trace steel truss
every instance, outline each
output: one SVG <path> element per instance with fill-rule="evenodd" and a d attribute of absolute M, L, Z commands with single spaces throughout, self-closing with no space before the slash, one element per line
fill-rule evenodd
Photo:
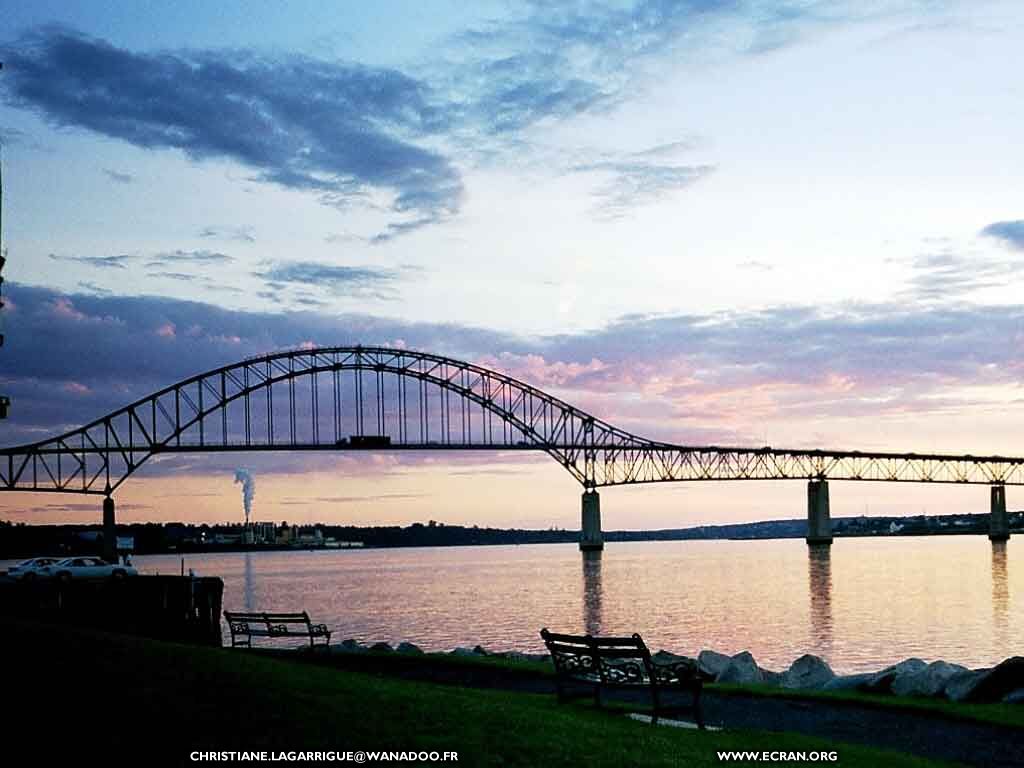
<path fill-rule="evenodd" d="M 159 454 L 232 451 L 487 450 L 547 452 L 586 488 L 653 482 L 716 480 L 830 479 L 1006 485 L 1024 485 L 1024 458 L 676 445 L 643 438 L 615 427 L 519 380 L 477 365 L 410 350 L 358 346 L 291 350 L 254 358 L 194 376 L 56 438 L 0 451 L 0 490 L 97 494 L 110 494 L 146 461 Z"/>

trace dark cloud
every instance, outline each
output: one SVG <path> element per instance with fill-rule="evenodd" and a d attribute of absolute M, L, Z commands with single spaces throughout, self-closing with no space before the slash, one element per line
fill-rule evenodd
<path fill-rule="evenodd" d="M 993 223 L 985 227 L 981 232 L 982 235 L 997 239 L 1016 249 L 1024 250 L 1024 220 L 1014 220 L 1010 221 L 1002 221 Z"/>
<path fill-rule="evenodd" d="M 755 312 L 626 317 L 588 333 L 528 338 L 456 324 L 413 323 L 355 314 L 332 315 L 319 311 L 282 314 L 234 311 L 207 304 L 152 297 L 70 296 L 13 284 L 4 352 L 5 390 L 15 401 L 14 417 L 5 423 L 6 444 L 42 438 L 100 416 L 189 375 L 270 351 L 307 345 L 382 344 L 436 352 L 506 370 L 608 420 L 644 434 L 681 441 L 720 438 L 730 426 L 720 419 L 753 419 L 752 398 L 771 390 L 773 411 L 801 415 L 947 411 L 972 405 L 960 390 L 978 384 L 1016 385 L 1024 374 L 1024 353 L 1016 340 L 1024 338 L 1024 306 L 934 307 L 909 303 L 841 306 L 819 309 L 784 307 Z"/>
<path fill-rule="evenodd" d="M 135 181 L 135 176 L 132 174 L 120 172 L 109 169 L 103 169 L 104 174 L 113 181 L 123 184 L 129 184 Z"/>
<path fill-rule="evenodd" d="M 128 262 L 132 261 L 136 257 L 126 254 L 102 256 L 75 256 L 59 255 L 51 253 L 48 258 L 57 261 L 72 262 L 86 265 L 92 267 L 107 269 L 125 269 Z"/>
<path fill-rule="evenodd" d="M 274 265 L 256 275 L 265 280 L 271 288 L 281 289 L 287 286 L 315 286 L 333 294 L 355 296 L 381 298 L 390 298 L 394 295 L 391 285 L 399 276 L 394 271 L 362 266 L 351 266 L 310 262 L 294 262 Z"/>
<path fill-rule="evenodd" d="M 1019 274 L 1021 266 L 1020 261 L 961 251 L 949 246 L 919 256 L 911 261 L 912 272 L 908 287 L 903 295 L 916 301 L 946 301 L 962 299 L 974 292 L 988 288 L 998 288 L 1004 286 Z"/>
<path fill-rule="evenodd" d="M 255 169 L 263 180 L 318 193 L 328 203 L 343 204 L 377 189 L 393 193 L 392 211 L 434 222 L 458 210 L 463 187 L 459 174 L 446 157 L 413 142 L 447 130 L 449 118 L 425 84 L 394 70 L 325 62 L 298 55 L 272 57 L 240 52 L 187 51 L 137 54 L 68 29 L 51 26 L 38 29 L 5 46 L 3 86 L 8 104 L 37 112 L 56 125 L 85 128 L 145 148 L 176 148 L 196 159 L 228 158 Z"/>

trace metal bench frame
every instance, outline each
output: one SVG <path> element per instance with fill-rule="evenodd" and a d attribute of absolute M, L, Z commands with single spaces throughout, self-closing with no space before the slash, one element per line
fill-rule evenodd
<path fill-rule="evenodd" d="M 540 633 L 553 660 L 559 701 L 581 696 L 592 696 L 597 707 L 602 706 L 601 691 L 611 688 L 629 689 L 646 688 L 650 691 L 652 705 L 651 718 L 655 725 L 660 716 L 679 712 L 692 713 L 699 728 L 705 729 L 700 703 L 703 681 L 696 663 L 686 662 L 655 663 L 641 636 L 635 633 L 630 637 L 602 637 L 569 635 L 554 633 L 545 628 Z M 665 693 L 688 692 L 692 697 L 692 705 L 672 704 L 664 701 Z"/>
<path fill-rule="evenodd" d="M 325 647 L 329 643 L 331 632 L 325 624 L 313 624 L 307 612 L 294 613 L 246 612 L 237 612 L 223 611 L 231 633 L 232 647 L 252 647 L 252 637 L 280 638 L 285 637 L 308 637 L 311 647 L 315 645 L 315 638 L 323 638 Z"/>

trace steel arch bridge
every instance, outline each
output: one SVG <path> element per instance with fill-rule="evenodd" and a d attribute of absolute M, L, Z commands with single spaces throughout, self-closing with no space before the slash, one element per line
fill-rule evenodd
<path fill-rule="evenodd" d="M 675 481 L 804 479 L 1002 485 L 1024 485 L 1024 459 L 1011 457 L 678 445 L 644 438 L 618 428 L 524 382 L 487 368 L 437 355 L 401 349 L 356 346 L 289 350 L 252 358 L 193 376 L 74 430 L 48 440 L 0 450 L 0 490 L 109 495 L 150 458 L 163 454 L 263 451 L 460 450 L 545 451 L 589 491 L 606 486 Z"/>

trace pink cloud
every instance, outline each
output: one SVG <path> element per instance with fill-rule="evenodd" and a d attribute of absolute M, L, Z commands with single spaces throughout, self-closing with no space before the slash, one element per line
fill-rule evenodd
<path fill-rule="evenodd" d="M 165 338 L 176 338 L 176 326 L 172 323 L 168 322 L 160 326 L 155 332 L 158 336 Z"/>
<path fill-rule="evenodd" d="M 64 384 L 62 388 L 64 392 L 74 395 L 86 395 L 91 393 L 91 389 L 87 386 L 75 381 L 69 381 Z"/>

